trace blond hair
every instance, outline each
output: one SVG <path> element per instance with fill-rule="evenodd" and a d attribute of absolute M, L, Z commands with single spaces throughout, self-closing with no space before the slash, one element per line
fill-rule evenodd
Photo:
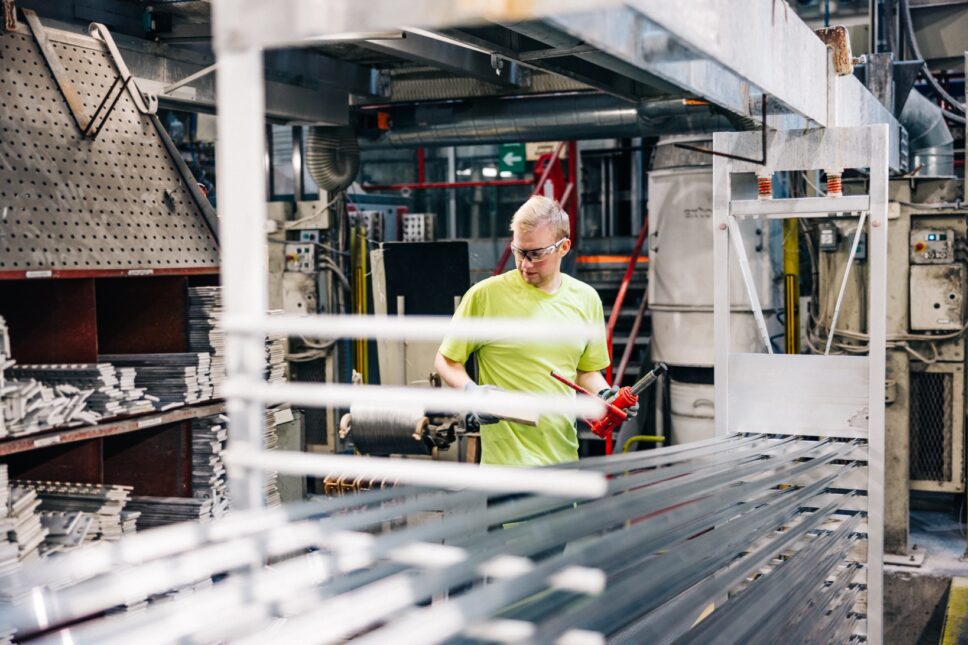
<path fill-rule="evenodd" d="M 528 199 L 516 212 L 511 221 L 510 230 L 522 232 L 535 230 L 542 222 L 548 222 L 555 236 L 556 240 L 570 237 L 570 231 L 568 215 L 563 210 L 558 202 L 547 197 L 536 195 Z"/>

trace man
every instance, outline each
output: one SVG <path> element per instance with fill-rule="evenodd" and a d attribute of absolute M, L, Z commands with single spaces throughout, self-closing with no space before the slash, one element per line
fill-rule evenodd
<path fill-rule="evenodd" d="M 561 261 L 571 248 L 568 218 L 556 201 L 541 196 L 533 196 L 515 213 L 511 225 L 515 270 L 483 280 L 467 291 L 455 314 L 455 319 L 471 317 L 524 318 L 550 323 L 565 322 L 600 325 L 603 331 L 599 339 L 540 343 L 517 341 L 480 342 L 446 338 L 436 355 L 435 368 L 448 386 L 470 390 L 483 387 L 515 391 L 553 393 L 574 396 L 574 391 L 549 376 L 552 370 L 605 398 L 615 394 L 600 372 L 609 365 L 601 300 L 593 288 L 561 272 Z M 519 466 L 537 466 L 578 460 L 578 439 L 572 419 L 561 415 L 545 415 L 535 427 L 479 414 L 482 427 L 482 463 Z M 477 352 L 480 386 L 469 377 L 464 365 L 473 352 Z"/>

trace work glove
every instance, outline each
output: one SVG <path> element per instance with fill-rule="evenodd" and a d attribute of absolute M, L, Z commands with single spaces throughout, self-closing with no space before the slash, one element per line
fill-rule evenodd
<path fill-rule="evenodd" d="M 607 402 L 610 402 L 618 394 L 619 389 L 616 385 L 602 389 L 597 396 Z M 640 408 L 638 401 L 635 404 L 624 410 L 626 412 L 628 419 L 634 418 L 637 414 Z"/>
<path fill-rule="evenodd" d="M 500 421 L 499 417 L 484 412 L 472 411 L 470 414 L 477 422 L 480 425 L 496 424 Z M 465 392 L 470 393 L 477 391 L 493 391 L 502 392 L 501 388 L 491 385 L 480 385 L 470 380 L 463 388 Z"/>

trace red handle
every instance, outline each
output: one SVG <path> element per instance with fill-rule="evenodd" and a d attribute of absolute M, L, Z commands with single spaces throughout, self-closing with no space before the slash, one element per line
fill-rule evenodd
<path fill-rule="evenodd" d="M 619 427 L 628 417 L 628 414 L 624 411 L 638 402 L 638 396 L 631 392 L 631 388 L 626 386 L 621 388 L 610 403 L 608 413 L 601 419 L 590 424 L 590 428 L 595 435 L 607 439 L 615 429 Z"/>

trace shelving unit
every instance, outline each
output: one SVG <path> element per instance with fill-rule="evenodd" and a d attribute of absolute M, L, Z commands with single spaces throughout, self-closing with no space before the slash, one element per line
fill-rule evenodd
<path fill-rule="evenodd" d="M 10 331 L 12 356 L 20 363 L 95 363 L 100 353 L 187 352 L 186 315 L 187 305 L 186 292 L 189 285 L 216 283 L 217 274 L 198 276 L 152 276 L 148 277 L 21 280 L 0 281 L 0 315 L 6 319 Z M 101 423 L 0 440 L 0 461 L 9 464 L 11 477 L 16 478 L 134 486 L 138 495 L 191 496 L 191 419 L 221 413 L 225 406 L 219 401 L 157 413 L 105 421 Z"/>
<path fill-rule="evenodd" d="M 20 364 L 51 363 L 94 363 L 103 354 L 187 352 L 187 287 L 218 284 L 218 249 L 212 208 L 202 196 L 156 116 L 147 112 L 131 84 L 115 83 L 129 74 L 123 62 L 112 55 L 107 36 L 96 38 L 42 27 L 49 49 L 43 52 L 34 35 L 23 23 L 14 31 L 0 33 L 0 51 L 18 60 L 0 70 L 0 89 L 6 90 L 1 121 L 0 155 L 9 162 L 0 177 L 0 256 L 0 313 L 9 328 L 12 357 Z M 191 419 L 223 412 L 223 403 L 215 401 L 152 414 L 105 420 L 97 425 L 64 428 L 0 441 L 0 463 L 8 464 L 12 478 L 133 486 L 137 495 L 191 496 Z M 62 90 L 65 82 L 82 104 L 73 108 L 91 114 L 106 97 L 115 103 L 97 137 L 87 137 L 77 126 Z M 49 57 L 59 57 L 61 79 L 55 79 Z"/>

